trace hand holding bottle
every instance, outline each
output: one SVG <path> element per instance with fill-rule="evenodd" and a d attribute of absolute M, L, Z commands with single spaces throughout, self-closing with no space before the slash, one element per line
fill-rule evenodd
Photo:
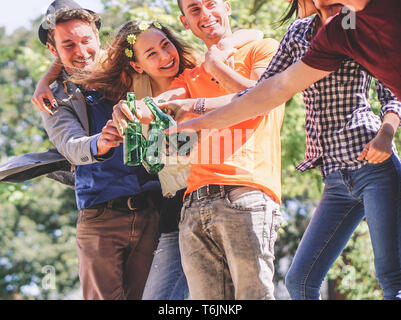
<path fill-rule="evenodd" d="M 128 105 L 126 100 L 120 100 L 117 104 L 113 106 L 113 113 L 112 115 L 113 121 L 118 129 L 119 134 L 122 136 L 124 131 L 128 126 L 129 121 L 134 121 L 134 113 L 130 109 Z M 135 114 L 136 118 L 140 120 L 144 124 L 149 124 L 154 118 L 152 114 L 143 101 L 137 99 L 136 104 L 136 110 Z"/>
<path fill-rule="evenodd" d="M 99 156 L 103 155 L 110 151 L 111 148 L 118 147 L 123 141 L 123 140 L 119 134 L 115 125 L 113 121 L 109 120 L 103 128 L 101 133 L 97 141 L 97 149 L 98 151 L 96 155 Z"/>

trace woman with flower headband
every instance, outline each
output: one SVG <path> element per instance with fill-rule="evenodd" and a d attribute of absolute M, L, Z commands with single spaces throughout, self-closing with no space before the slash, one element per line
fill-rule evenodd
<path fill-rule="evenodd" d="M 91 106 L 97 103 L 109 104 L 110 108 L 117 102 L 124 99 L 127 92 L 134 91 L 137 99 L 142 99 L 147 96 L 168 100 L 172 98 L 179 98 L 185 91 L 181 89 L 169 90 L 168 94 L 162 94 L 168 90 L 173 79 L 185 69 L 192 69 L 196 64 L 196 60 L 190 48 L 175 37 L 169 29 L 155 21 L 130 21 L 123 25 L 106 51 L 98 64 L 90 74 L 72 79 L 77 83 L 86 87 L 96 90 L 102 94 L 102 100 L 92 101 Z M 151 284 L 157 288 L 145 287 L 143 299 L 183 299 L 189 295 L 186 280 L 182 270 L 178 245 L 178 221 L 188 173 L 188 165 L 177 171 L 177 167 L 166 167 L 159 173 L 163 195 L 171 197 L 163 200 L 160 212 L 160 229 L 161 235 L 157 252 L 149 275 L 151 279 L 153 274 L 158 274 L 158 280 L 160 280 L 160 269 L 169 271 L 164 274 L 162 280 Z M 224 39 L 225 45 L 229 43 L 233 45 L 260 38 L 261 32 L 254 30 L 239 30 L 232 37 Z M 48 72 L 36 91 L 35 104 L 39 109 L 43 108 L 42 100 L 45 96 L 52 102 L 51 94 L 47 91 L 47 83 L 51 82 L 51 76 L 58 73 L 53 71 Z"/>

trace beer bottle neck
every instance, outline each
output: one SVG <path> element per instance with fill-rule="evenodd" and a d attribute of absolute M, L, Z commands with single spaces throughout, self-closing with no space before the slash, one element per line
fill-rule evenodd
<path fill-rule="evenodd" d="M 159 121 L 167 118 L 165 113 L 162 112 L 153 101 L 151 98 L 147 97 L 144 100 L 145 103 L 152 113 L 155 118 L 156 121 Z"/>
<path fill-rule="evenodd" d="M 128 92 L 127 95 L 127 104 L 131 112 L 135 115 L 136 113 L 136 105 L 135 98 L 136 98 L 134 93 L 132 92 Z"/>

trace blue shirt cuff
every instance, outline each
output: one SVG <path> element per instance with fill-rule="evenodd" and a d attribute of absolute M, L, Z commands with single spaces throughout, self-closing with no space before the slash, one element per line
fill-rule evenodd
<path fill-rule="evenodd" d="M 91 141 L 90 145 L 90 149 L 92 156 L 96 156 L 98 152 L 97 146 L 97 142 L 99 138 L 99 135 L 95 136 Z"/>
<path fill-rule="evenodd" d="M 108 159 L 112 156 L 114 152 L 114 148 L 111 148 L 106 154 L 99 156 L 96 154 L 98 153 L 97 142 L 100 136 L 100 134 L 98 134 L 91 140 L 90 144 L 90 148 L 91 154 L 95 159 L 99 161 L 103 161 Z"/>

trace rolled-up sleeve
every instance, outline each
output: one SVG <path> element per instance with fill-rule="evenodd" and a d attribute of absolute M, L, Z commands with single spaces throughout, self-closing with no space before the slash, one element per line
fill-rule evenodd
<path fill-rule="evenodd" d="M 396 97 L 381 81 L 375 79 L 376 85 L 377 97 L 381 105 L 380 114 L 381 119 L 383 120 L 385 115 L 389 112 L 392 112 L 398 115 L 399 118 L 401 119 L 401 103 Z M 401 125 L 401 121 L 400 122 L 400 127 Z"/>

